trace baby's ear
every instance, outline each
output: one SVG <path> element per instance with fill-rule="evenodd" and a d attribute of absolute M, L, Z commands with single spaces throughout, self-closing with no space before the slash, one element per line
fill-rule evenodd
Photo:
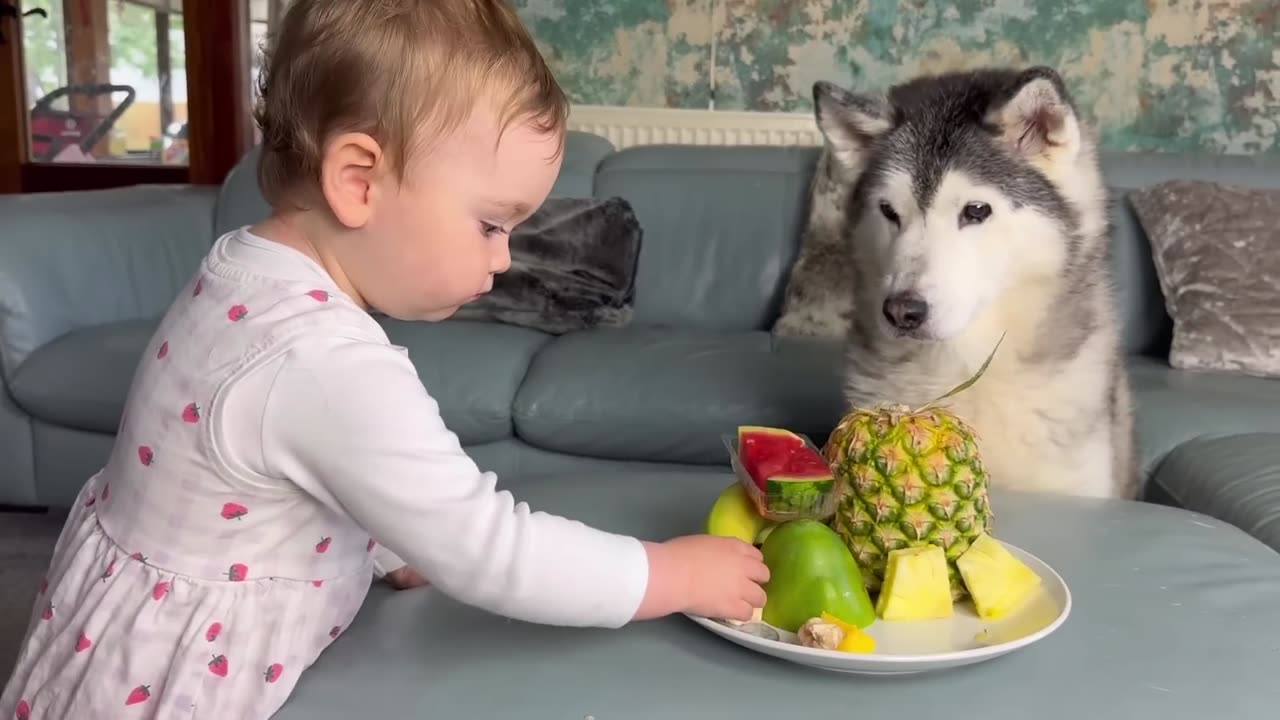
<path fill-rule="evenodd" d="M 860 170 L 864 162 L 867 148 L 873 141 L 892 128 L 891 110 L 884 98 L 855 94 L 830 82 L 818 81 L 813 86 L 814 111 L 817 124 L 832 150 L 834 158 L 844 171 L 855 175 Z"/>
<path fill-rule="evenodd" d="M 380 166 L 383 156 L 380 145 L 368 134 L 351 132 L 335 136 L 324 146 L 320 169 L 320 188 L 326 201 L 337 220 L 349 228 L 362 227 L 367 221 L 378 183 L 386 180 Z"/>

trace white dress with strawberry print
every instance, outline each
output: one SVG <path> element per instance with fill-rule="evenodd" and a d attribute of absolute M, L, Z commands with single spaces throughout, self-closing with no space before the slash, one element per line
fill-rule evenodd
<path fill-rule="evenodd" d="M 82 489 L 57 544 L 47 576 L 38 593 L 17 665 L 0 699 L 0 719 L 37 720 L 72 718 L 267 718 L 282 706 L 305 671 L 357 616 L 373 575 L 408 563 L 429 579 L 433 589 L 504 616 L 547 624 L 617 627 L 631 620 L 644 594 L 649 569 L 641 542 L 532 509 L 496 487 L 496 476 L 479 470 L 447 428 L 405 350 L 391 344 L 378 323 L 340 291 L 320 266 L 304 254 L 241 230 L 221 236 L 160 324 L 138 365 L 109 462 Z"/>

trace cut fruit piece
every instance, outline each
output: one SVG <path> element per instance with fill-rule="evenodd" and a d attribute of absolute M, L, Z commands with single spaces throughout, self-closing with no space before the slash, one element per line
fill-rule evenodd
<path fill-rule="evenodd" d="M 817 449 L 803 437 L 788 430 L 761 426 L 739 426 L 737 456 L 755 491 L 754 498 L 762 514 L 772 514 L 775 519 L 789 519 L 799 517 L 825 517 L 834 511 L 834 498 L 835 480 L 829 464 Z"/>
<path fill-rule="evenodd" d="M 720 493 L 707 516 L 705 529 L 707 534 L 720 536 L 735 537 L 745 542 L 758 545 L 762 542 L 767 529 L 774 525 L 774 522 L 760 515 L 746 488 L 739 482 L 735 481 Z"/>
<path fill-rule="evenodd" d="M 875 639 L 858 627 L 824 611 L 819 616 L 821 620 L 839 627 L 844 631 L 844 637 L 835 649 L 843 652 L 866 653 L 874 652 L 876 646 Z"/>
<path fill-rule="evenodd" d="M 1003 617 L 1023 604 L 1041 584 L 1042 580 L 1034 571 L 1011 553 L 998 541 L 985 533 L 974 540 L 969 549 L 957 559 L 956 564 L 979 616 L 983 619 L 991 620 Z"/>
<path fill-rule="evenodd" d="M 931 545 L 892 550 L 888 555 L 884 581 L 877 601 L 876 612 L 883 620 L 924 620 L 950 617 L 953 613 L 953 604 L 946 557 L 941 547 Z"/>

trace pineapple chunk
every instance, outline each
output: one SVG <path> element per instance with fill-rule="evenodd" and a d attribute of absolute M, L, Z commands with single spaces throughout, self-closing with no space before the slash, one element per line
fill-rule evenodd
<path fill-rule="evenodd" d="M 1041 578 L 1031 569 L 1008 551 L 1001 543 L 984 533 L 978 537 L 956 561 L 957 568 L 973 600 L 976 611 L 982 619 L 991 620 L 1003 617 L 1021 605 L 1041 583 Z"/>
<path fill-rule="evenodd" d="M 954 611 L 946 558 L 941 547 L 932 544 L 893 550 L 888 555 L 884 581 L 877 601 L 876 612 L 884 620 L 924 620 L 950 617 Z"/>

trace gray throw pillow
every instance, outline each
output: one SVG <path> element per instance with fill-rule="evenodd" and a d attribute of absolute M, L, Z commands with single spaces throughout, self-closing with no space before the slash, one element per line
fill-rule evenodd
<path fill-rule="evenodd" d="M 1172 180 L 1130 193 L 1128 198 L 1151 243 L 1155 269 L 1174 328 L 1169 363 L 1179 369 L 1225 371 L 1263 377 L 1280 377 L 1280 190 L 1251 188 L 1202 181 Z"/>
<path fill-rule="evenodd" d="M 496 277 L 491 293 L 465 306 L 453 315 L 453 319 L 503 322 L 556 334 L 602 326 L 623 326 L 631 321 L 634 298 L 636 274 L 643 232 L 630 204 L 622 198 L 550 198 L 510 235 L 511 268 Z"/>

